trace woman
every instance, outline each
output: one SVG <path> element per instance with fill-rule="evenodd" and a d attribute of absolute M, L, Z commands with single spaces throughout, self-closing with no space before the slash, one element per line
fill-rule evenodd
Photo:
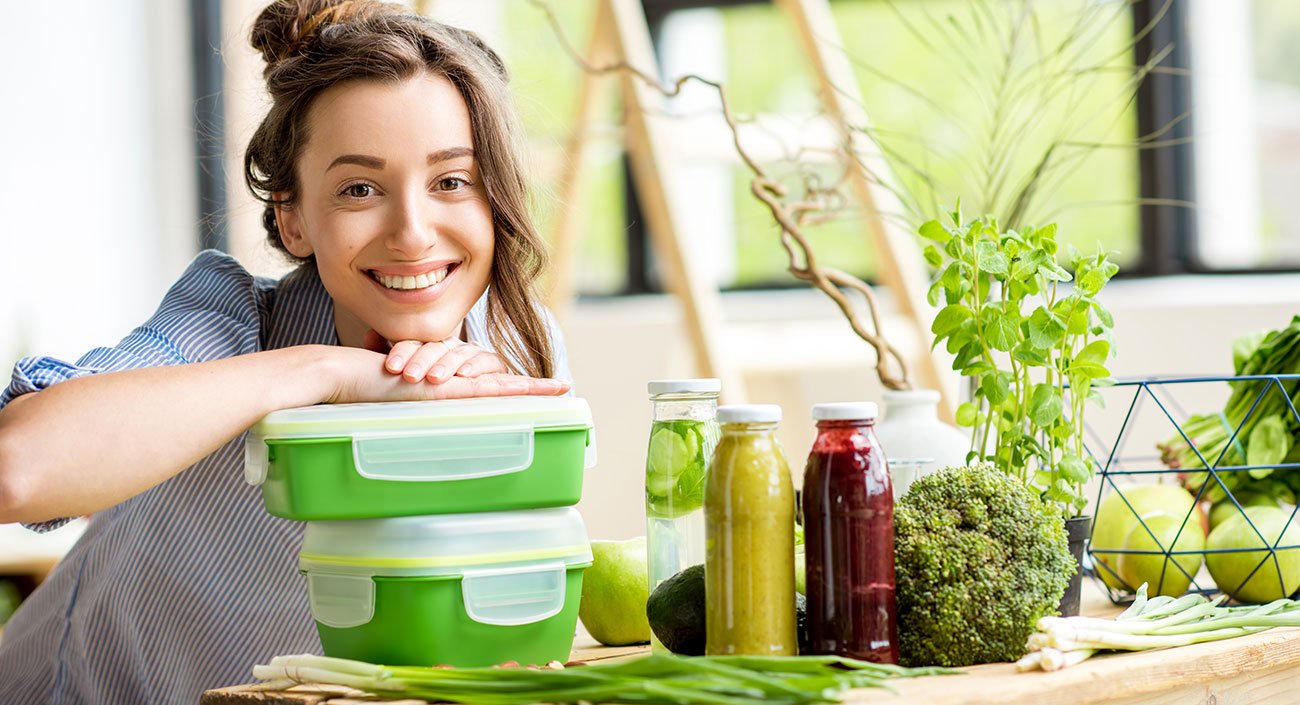
<path fill-rule="evenodd" d="M 295 559 L 303 525 L 266 515 L 257 490 L 242 481 L 242 439 L 246 429 L 271 410 L 328 402 L 360 402 L 568 392 L 565 352 L 531 288 L 543 264 L 542 246 L 526 211 L 523 171 L 515 145 L 505 70 L 499 58 L 472 34 L 418 17 L 404 6 L 343 0 L 281 0 L 265 8 L 254 25 L 251 41 L 267 61 L 265 76 L 274 105 L 247 147 L 247 185 L 266 205 L 264 221 L 270 243 L 302 264 L 279 281 L 252 277 L 227 255 L 202 252 L 164 298 L 155 316 L 114 347 L 94 349 L 75 364 L 42 357 L 23 359 L 0 398 L 0 521 L 22 521 L 42 531 L 78 515 L 96 514 L 80 541 L 7 625 L 0 646 L 0 703 L 77 703 L 196 702 L 202 690 L 247 680 L 252 664 L 280 653 L 320 651 Z"/>

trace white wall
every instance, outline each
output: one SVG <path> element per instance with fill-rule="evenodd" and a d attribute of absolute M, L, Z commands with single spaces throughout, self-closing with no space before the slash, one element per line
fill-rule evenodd
<path fill-rule="evenodd" d="M 94 345 L 112 344 L 151 313 L 164 291 L 197 249 L 194 158 L 186 5 L 166 0 L 70 0 L 59 3 L 7 3 L 0 27 L 0 94 L 4 102 L 0 117 L 0 268 L 0 366 L 6 371 L 19 356 L 32 351 L 73 358 Z"/>

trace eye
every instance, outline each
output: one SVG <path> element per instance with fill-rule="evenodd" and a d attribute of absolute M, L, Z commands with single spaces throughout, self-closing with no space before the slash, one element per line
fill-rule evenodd
<path fill-rule="evenodd" d="M 455 191 L 464 188 L 469 185 L 468 181 L 460 177 L 452 176 L 441 178 L 436 183 L 436 188 L 440 191 Z"/>
<path fill-rule="evenodd" d="M 362 199 L 373 195 L 375 189 L 372 185 L 365 183 L 355 183 L 347 186 L 342 190 L 342 195 L 352 198 Z"/>

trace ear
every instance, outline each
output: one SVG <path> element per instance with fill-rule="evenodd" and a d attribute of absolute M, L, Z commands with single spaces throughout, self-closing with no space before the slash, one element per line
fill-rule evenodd
<path fill-rule="evenodd" d="M 281 241 L 289 252 L 298 258 L 306 258 L 311 256 L 314 251 L 309 241 L 303 234 L 300 215 L 294 206 L 282 203 L 275 206 L 275 217 Z"/>

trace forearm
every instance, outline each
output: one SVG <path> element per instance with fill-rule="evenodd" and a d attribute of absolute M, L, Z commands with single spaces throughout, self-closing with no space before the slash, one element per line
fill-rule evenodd
<path fill-rule="evenodd" d="M 329 347 L 309 346 L 256 353 L 211 362 L 101 374 L 75 379 L 15 399 L 0 412 L 0 521 L 37 521 L 86 514 L 112 506 L 162 482 L 216 450 L 271 411 L 327 401 L 337 392 L 337 381 Z"/>

